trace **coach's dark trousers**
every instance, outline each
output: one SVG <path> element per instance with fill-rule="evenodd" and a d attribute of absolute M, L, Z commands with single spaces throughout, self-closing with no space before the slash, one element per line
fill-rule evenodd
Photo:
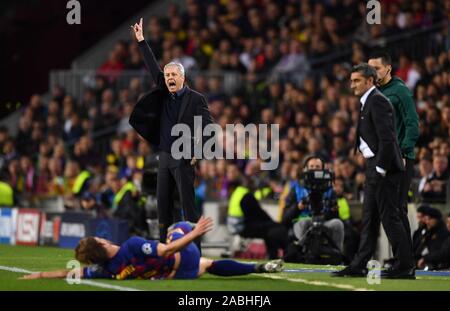
<path fill-rule="evenodd" d="M 408 234 L 407 238 L 408 237 L 407 241 L 412 250 L 412 240 L 411 229 L 408 217 L 408 194 L 410 189 L 410 185 L 414 174 L 414 160 L 410 159 L 406 159 L 405 171 L 401 172 L 399 187 L 400 192 L 399 197 L 400 217 L 405 230 Z M 399 264 L 397 262 L 395 265 Z"/>
<path fill-rule="evenodd" d="M 378 238 L 380 221 L 393 248 L 394 256 L 398 262 L 397 268 L 402 269 L 412 268 L 414 265 L 414 260 L 412 250 L 410 243 L 410 232 L 405 231 L 405 226 L 402 221 L 403 207 L 400 206 L 400 181 L 404 172 L 388 172 L 385 178 L 376 172 L 374 159 L 367 159 L 366 178 L 364 192 L 363 215 L 363 227 L 358 251 L 350 266 L 361 268 L 366 268 L 367 263 L 375 252 Z"/>
<path fill-rule="evenodd" d="M 175 160 L 168 152 L 161 151 L 159 161 L 159 167 L 157 177 L 157 198 L 158 214 L 160 230 L 160 241 L 166 243 L 167 230 L 169 226 L 175 222 L 182 220 L 193 222 L 197 222 L 201 214 L 196 210 L 195 203 L 195 196 L 194 183 L 195 173 L 194 166 L 190 165 L 190 160 Z M 175 190 L 178 190 L 182 213 L 184 215 L 180 215 L 180 211 L 174 207 Z M 200 243 L 196 244 L 200 247 Z"/>

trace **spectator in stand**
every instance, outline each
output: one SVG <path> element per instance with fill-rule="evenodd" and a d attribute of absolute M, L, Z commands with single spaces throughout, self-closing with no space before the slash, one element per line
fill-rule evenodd
<path fill-rule="evenodd" d="M 48 157 L 44 155 L 40 155 L 38 159 L 37 165 L 36 178 L 36 182 L 34 194 L 40 197 L 46 197 L 48 194 L 50 189 L 49 188 L 50 180 L 49 163 L 49 159 Z"/>
<path fill-rule="evenodd" d="M 108 60 L 104 63 L 102 64 L 98 70 L 98 74 L 101 76 L 108 77 L 109 81 L 113 82 L 118 78 L 125 67 L 125 65 L 121 59 L 121 56 L 119 51 L 115 50 L 110 52 Z"/>
<path fill-rule="evenodd" d="M 90 137 L 84 134 L 78 141 L 75 145 L 74 150 L 74 156 L 75 160 L 79 163 L 80 167 L 86 168 L 92 164 L 99 163 L 100 158 L 96 151 L 94 150 L 94 146 L 93 142 Z"/>
<path fill-rule="evenodd" d="M 19 160 L 17 159 L 13 159 L 9 161 L 8 166 L 8 176 L 9 178 L 7 182 L 12 187 L 17 198 L 20 198 L 24 190 L 24 181 L 23 176 L 22 176 L 20 171 Z"/>
<path fill-rule="evenodd" d="M 420 159 L 418 167 L 419 167 L 419 174 L 420 180 L 418 186 L 418 192 L 421 193 L 424 191 L 424 188 L 427 183 L 428 180 L 432 178 L 433 167 L 431 155 L 426 157 L 423 157 Z"/>
<path fill-rule="evenodd" d="M 309 65 L 304 53 L 302 51 L 301 45 L 298 41 L 292 40 L 289 44 L 289 53 L 281 57 L 281 59 L 274 68 L 274 73 L 281 74 L 283 79 L 295 81 L 298 85 L 301 85 L 309 71 Z"/>
<path fill-rule="evenodd" d="M 121 117 L 117 127 L 117 133 L 119 136 L 131 130 L 132 129 L 129 123 L 129 119 L 131 114 L 134 107 L 134 103 L 130 101 L 128 101 L 124 103 Z"/>
<path fill-rule="evenodd" d="M 442 247 L 449 236 L 449 232 L 442 218 L 442 213 L 438 209 L 430 207 L 424 211 L 425 217 L 425 222 L 427 231 L 421 241 L 420 245 L 417 250 L 419 254 L 420 258 L 417 263 L 417 268 L 423 269 L 426 265 L 431 270 L 439 268 L 440 261 L 436 262 L 436 260 L 442 250 Z"/>
<path fill-rule="evenodd" d="M 14 140 L 12 139 L 8 139 L 4 142 L 3 146 L 2 151 L 0 154 L 0 169 L 4 166 L 6 166 L 8 162 L 18 157 L 18 153 L 16 149 Z"/>
<path fill-rule="evenodd" d="M 144 67 L 144 63 L 140 54 L 138 50 L 134 48 L 135 49 L 131 49 L 130 47 L 130 58 L 127 62 L 125 66 L 125 69 L 128 70 L 142 70 Z"/>
<path fill-rule="evenodd" d="M 31 109 L 33 117 L 33 121 L 36 121 L 41 122 L 44 120 L 47 113 L 46 109 L 43 105 L 42 99 L 40 95 L 36 94 L 33 94 L 30 100 L 29 107 Z"/>
<path fill-rule="evenodd" d="M 137 168 L 137 160 L 135 155 L 133 154 L 131 154 L 126 157 L 126 165 L 121 167 L 119 173 L 119 179 L 129 179 L 133 176 L 132 175 Z"/>
<path fill-rule="evenodd" d="M 35 188 L 35 184 L 36 176 L 34 164 L 29 156 L 23 155 L 20 159 L 20 172 L 24 185 L 23 190 L 27 197 L 33 193 Z"/>
<path fill-rule="evenodd" d="M 430 176 L 426 181 L 421 192 L 421 196 L 424 202 L 433 203 L 446 203 L 448 181 L 450 176 L 448 170 L 448 161 L 446 156 L 440 155 L 435 155 L 433 158 L 433 170 Z"/>
<path fill-rule="evenodd" d="M 415 259 L 417 260 L 420 258 L 420 254 L 421 250 L 420 250 L 422 242 L 427 233 L 426 218 L 426 214 L 427 214 L 430 207 L 430 206 L 426 205 L 422 205 L 417 208 L 416 213 L 416 217 L 418 225 L 418 227 L 414 232 L 412 237 L 413 245 L 413 251 L 415 255 Z"/>
<path fill-rule="evenodd" d="M 65 185 L 64 186 L 65 181 L 63 175 L 62 165 L 60 161 L 58 161 L 58 159 L 53 157 L 49 159 L 48 168 L 49 166 L 49 179 L 50 177 L 49 186 L 49 195 L 52 196 L 57 196 L 64 195 Z"/>
<path fill-rule="evenodd" d="M 91 215 L 96 218 L 108 218 L 110 217 L 108 212 L 105 208 L 105 207 L 98 203 L 96 197 L 93 193 L 88 192 L 84 192 L 81 198 L 81 205 L 82 211 Z"/>
<path fill-rule="evenodd" d="M 77 208 L 76 201 L 72 190 L 75 183 L 75 181 L 77 177 L 80 172 L 80 168 L 78 163 L 77 162 L 73 160 L 68 160 L 66 167 L 65 165 L 64 176 L 64 181 L 65 186 L 64 195 L 64 206 L 69 209 L 73 209 Z"/>
<path fill-rule="evenodd" d="M 73 112 L 69 117 L 69 121 L 65 124 L 63 137 L 67 143 L 75 143 L 84 133 L 84 131 L 81 125 L 80 119 L 77 113 Z"/>

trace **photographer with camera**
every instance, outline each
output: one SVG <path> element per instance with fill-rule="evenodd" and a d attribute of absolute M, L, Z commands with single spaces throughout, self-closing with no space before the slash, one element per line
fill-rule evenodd
<path fill-rule="evenodd" d="M 304 253 L 310 250 L 306 249 L 310 233 L 313 227 L 320 228 L 327 238 L 334 249 L 341 253 L 343 252 L 344 232 L 344 224 L 339 218 L 336 195 L 332 187 L 332 173 L 325 169 L 325 164 L 321 158 L 313 156 L 306 159 L 303 174 L 302 183 L 295 183 L 288 197 L 294 198 L 286 208 L 283 214 L 282 222 L 290 231 L 290 235 L 294 240 L 294 245 L 299 245 Z M 300 261 L 295 259 L 293 261 Z"/>

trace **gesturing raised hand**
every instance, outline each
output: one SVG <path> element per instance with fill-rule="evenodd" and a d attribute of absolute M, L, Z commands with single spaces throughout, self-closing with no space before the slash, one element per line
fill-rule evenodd
<path fill-rule="evenodd" d="M 135 34 L 136 38 L 139 42 L 144 40 L 143 29 L 143 18 L 141 18 L 139 24 L 137 23 L 131 26 Z"/>
<path fill-rule="evenodd" d="M 213 226 L 212 218 L 201 216 L 196 225 L 193 231 L 197 236 L 200 236 L 212 230 Z"/>

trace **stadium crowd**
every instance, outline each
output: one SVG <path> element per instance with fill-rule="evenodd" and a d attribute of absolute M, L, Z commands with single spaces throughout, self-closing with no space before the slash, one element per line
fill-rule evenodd
<path fill-rule="evenodd" d="M 365 21 L 366 3 L 351 0 L 295 1 L 203 1 L 187 0 L 185 13 L 172 4 L 164 18 L 152 17 L 148 22 L 146 38 L 162 65 L 174 59 L 183 63 L 193 89 L 206 94 L 211 114 L 219 125 L 243 123 L 278 124 L 280 129 L 280 165 L 276 171 L 260 171 L 260 160 L 201 160 L 197 168 L 196 198 L 199 205 L 206 200 L 225 200 L 229 198 L 229 182 L 236 166 L 255 189 L 265 190 L 263 197 L 278 200 L 283 210 L 291 181 L 298 179 L 303 169 L 303 159 L 312 155 L 321 157 L 335 173 L 335 190 L 338 197 L 351 201 L 360 201 L 364 179 L 364 157 L 353 152 L 360 99 L 349 94 L 348 79 L 351 66 L 367 60 L 374 41 L 437 24 L 449 19 L 450 1 L 408 1 L 402 0 L 382 1 L 383 17 L 381 25 L 368 25 Z M 139 207 L 145 168 L 154 166 L 157 161 L 157 150 L 138 136 L 127 121 L 139 96 L 149 88 L 144 79 L 132 78 L 127 87 L 118 87 L 115 83 L 124 70 L 145 70 L 136 41 L 128 41 L 119 41 L 105 62 L 97 71 L 95 84 L 85 90 L 82 98 L 76 98 L 59 85 L 52 88 L 50 101 L 45 102 L 40 95 L 33 95 L 21 114 L 17 134 L 14 138 L 5 127 L 0 128 L 0 158 L 1 180 L 13 187 L 15 206 L 31 206 L 36 199 L 63 196 L 65 209 L 84 210 L 100 217 L 140 218 L 128 215 Z M 412 200 L 428 203 L 446 203 L 449 177 L 450 143 L 450 39 L 448 25 L 428 40 L 437 48 L 420 59 L 412 58 L 407 51 L 397 51 L 395 75 L 401 78 L 413 92 L 420 120 L 420 137 L 416 147 L 416 172 Z M 220 74 L 206 77 L 203 71 L 239 73 L 245 82 L 230 95 L 225 92 Z M 350 54 L 344 61 L 332 62 L 317 76 L 312 73 L 313 62 L 350 47 Z M 107 148 L 96 141 L 99 137 L 108 142 Z"/>

